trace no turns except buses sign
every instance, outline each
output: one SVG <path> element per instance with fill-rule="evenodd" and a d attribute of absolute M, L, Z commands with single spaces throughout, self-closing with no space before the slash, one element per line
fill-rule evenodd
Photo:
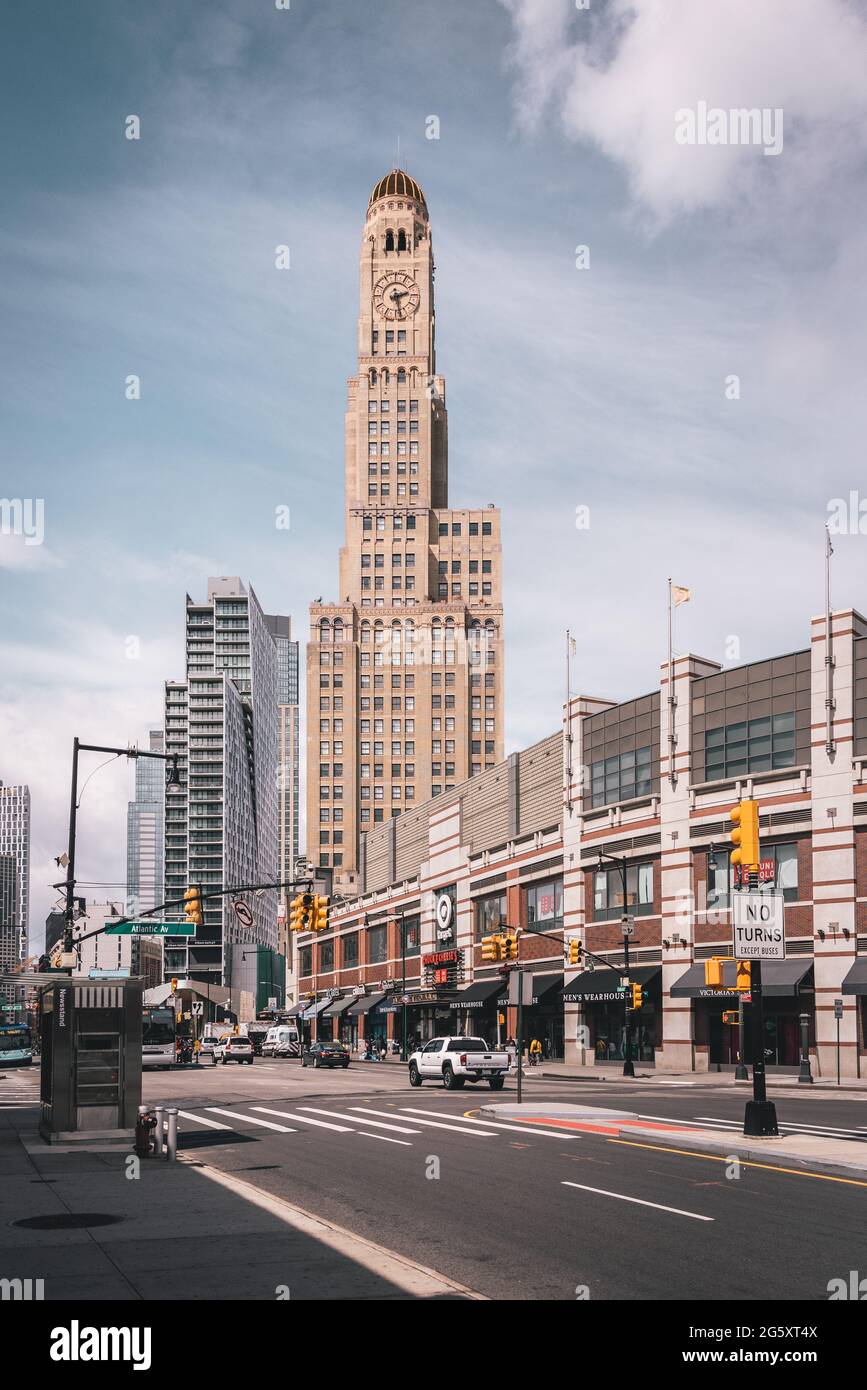
<path fill-rule="evenodd" d="M 784 960 L 786 956 L 784 928 L 784 901 L 782 893 L 743 893 L 735 892 L 732 897 L 733 907 L 733 952 L 735 959 L 752 960 Z"/>

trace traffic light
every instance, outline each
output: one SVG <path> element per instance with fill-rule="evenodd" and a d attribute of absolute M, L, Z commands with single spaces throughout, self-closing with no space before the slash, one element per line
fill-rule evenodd
<path fill-rule="evenodd" d="M 737 1026 L 739 1019 L 738 1011 L 724 1011 L 722 1014 L 722 1023 L 729 1026 Z"/>
<path fill-rule="evenodd" d="M 311 927 L 315 931 L 319 931 L 326 930 L 329 926 L 329 913 L 330 899 L 328 896 L 316 895 L 313 899 Z"/>
<path fill-rule="evenodd" d="M 503 948 L 503 958 L 508 961 L 517 961 L 518 957 L 518 940 L 517 933 L 512 930 L 502 935 L 501 939 Z"/>
<path fill-rule="evenodd" d="M 288 927 L 290 931 L 296 931 L 303 930 L 303 913 L 301 895 L 297 895 L 291 900 L 288 922 Z"/>
<path fill-rule="evenodd" d="M 176 977 L 171 979 L 171 989 L 173 994 L 177 992 L 178 983 L 178 979 Z"/>
<path fill-rule="evenodd" d="M 705 971 L 705 984 L 707 988 L 721 988 L 723 981 L 723 961 L 721 957 L 713 957 L 705 961 L 704 965 Z"/>
<path fill-rule="evenodd" d="M 573 938 L 568 941 L 568 963 L 571 965 L 578 965 L 582 963 L 583 947 L 581 942 Z"/>
<path fill-rule="evenodd" d="M 632 998 L 631 1009 L 638 1010 L 642 1007 L 643 999 L 643 990 L 640 984 L 633 982 L 631 985 L 631 992 Z"/>
<path fill-rule="evenodd" d="M 314 925 L 314 911 L 315 897 L 310 893 L 305 893 L 301 895 L 302 919 L 302 929 L 307 930 L 311 930 Z"/>
<path fill-rule="evenodd" d="M 738 992 L 749 992 L 751 988 L 751 966 L 749 961 L 736 961 L 736 980 L 735 987 Z"/>
<path fill-rule="evenodd" d="M 757 870 L 760 859 L 759 840 L 759 808 L 756 800 L 743 800 L 730 810 L 730 818 L 735 824 L 730 833 L 732 842 L 736 848 L 731 853 L 731 863 L 740 866 L 743 871 Z"/>
<path fill-rule="evenodd" d="M 500 937 L 496 935 L 490 935 L 482 938 L 482 961 L 498 961 L 500 958 Z"/>
<path fill-rule="evenodd" d="M 197 885 L 191 885 L 184 894 L 185 920 L 199 926 L 203 925 L 202 896 L 201 887 Z"/>

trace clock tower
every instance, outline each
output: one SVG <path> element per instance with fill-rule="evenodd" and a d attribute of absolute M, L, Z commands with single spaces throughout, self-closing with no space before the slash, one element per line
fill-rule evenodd
<path fill-rule="evenodd" d="M 363 890 L 364 833 L 493 765 L 503 757 L 503 684 L 500 516 L 497 508 L 450 509 L 448 494 L 448 446 L 445 382 L 436 367 L 433 251 L 426 198 L 416 181 L 396 168 L 377 183 L 369 199 L 361 246 L 357 374 L 349 380 L 345 432 L 345 542 L 339 554 L 339 602 L 311 604 L 308 661 L 307 855 L 311 861 L 333 869 L 335 891 L 349 894 Z"/>

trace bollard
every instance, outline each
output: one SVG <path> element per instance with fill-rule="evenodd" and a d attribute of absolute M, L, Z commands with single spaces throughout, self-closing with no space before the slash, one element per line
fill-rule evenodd
<path fill-rule="evenodd" d="M 163 1157 L 164 1129 L 164 1109 L 161 1105 L 154 1108 L 154 1113 L 156 1117 L 156 1125 L 154 1133 L 154 1153 L 156 1157 Z"/>
<path fill-rule="evenodd" d="M 170 1162 L 176 1160 L 177 1152 L 177 1124 L 178 1110 L 174 1106 L 166 1110 L 168 1121 L 167 1150 L 167 1157 Z"/>

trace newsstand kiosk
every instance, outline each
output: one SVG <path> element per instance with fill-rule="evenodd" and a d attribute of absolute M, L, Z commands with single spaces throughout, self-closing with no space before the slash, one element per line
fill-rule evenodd
<path fill-rule="evenodd" d="M 40 1134 L 49 1143 L 72 1143 L 96 1139 L 132 1143 L 141 1097 L 142 985 L 140 978 L 98 982 L 86 977 L 56 977 L 41 990 L 42 1033 Z"/>

